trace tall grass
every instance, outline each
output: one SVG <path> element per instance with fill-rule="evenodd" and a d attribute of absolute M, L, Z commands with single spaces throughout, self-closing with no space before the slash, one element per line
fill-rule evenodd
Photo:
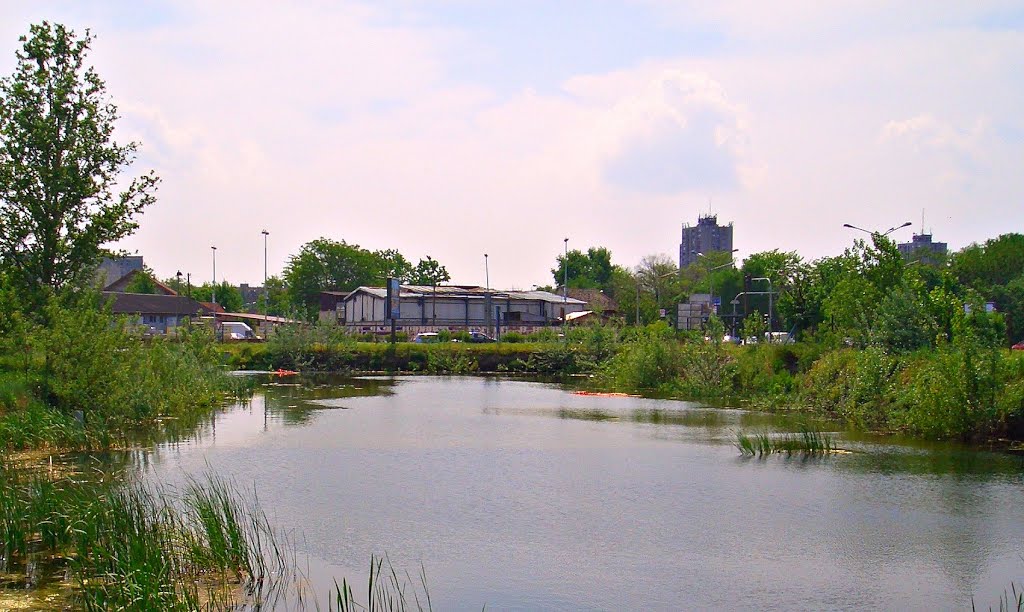
<path fill-rule="evenodd" d="M 822 432 L 803 426 L 798 434 L 771 435 L 766 433 L 760 433 L 749 435 L 738 431 L 736 445 L 742 454 L 748 456 L 765 456 L 773 454 L 785 454 L 789 455 L 798 454 L 806 456 L 827 454 L 837 450 L 834 438 L 830 434 Z"/>
<path fill-rule="evenodd" d="M 420 590 L 413 585 L 411 577 L 407 574 L 401 579 L 387 557 L 372 557 L 370 562 L 365 605 L 359 603 L 353 593 L 353 584 L 344 579 L 340 585 L 335 581 L 328 604 L 330 612 L 360 612 L 364 611 L 401 612 L 414 609 L 420 612 L 433 609 L 426 578 L 425 569 L 421 566 L 419 581 L 422 588 L 422 601 Z"/>
<path fill-rule="evenodd" d="M 215 478 L 190 483 L 182 497 L 136 485 L 122 485 L 106 481 L 82 483 L 68 480 L 53 481 L 9 467 L 0 468 L 0 571 L 38 572 L 42 568 L 65 567 L 77 587 L 73 596 L 76 606 L 90 610 L 128 609 L 179 610 L 272 605 L 294 581 L 294 564 L 268 524 L 256 500 L 244 497 L 232 485 Z"/>

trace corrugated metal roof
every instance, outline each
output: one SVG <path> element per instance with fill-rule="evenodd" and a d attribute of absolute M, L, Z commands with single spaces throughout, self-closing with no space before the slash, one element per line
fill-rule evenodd
<path fill-rule="evenodd" d="M 546 291 L 507 291 L 474 286 L 437 285 L 438 287 L 417 285 L 400 285 L 400 294 L 402 298 L 433 297 L 449 297 L 477 299 L 485 299 L 489 292 L 493 300 L 504 299 L 535 301 L 542 301 L 552 303 L 563 303 L 563 297 Z M 347 295 L 346 299 L 358 292 L 364 292 L 379 298 L 385 298 L 387 293 L 386 288 L 380 287 L 360 287 Z M 583 301 L 568 296 L 564 303 L 579 304 L 587 304 Z M 335 295 L 333 292 L 323 292 Z"/>

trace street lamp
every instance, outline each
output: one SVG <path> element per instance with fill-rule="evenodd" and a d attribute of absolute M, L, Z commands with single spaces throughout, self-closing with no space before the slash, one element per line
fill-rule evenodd
<path fill-rule="evenodd" d="M 492 314 L 491 307 L 492 309 L 489 280 L 489 256 L 486 252 L 484 255 L 485 263 L 485 321 L 488 335 L 492 334 L 492 323 L 491 318 Z"/>
<path fill-rule="evenodd" d="M 270 232 L 264 229 L 261 233 L 263 234 L 263 290 L 266 291 L 266 236 L 270 235 Z"/>
<path fill-rule="evenodd" d="M 884 232 L 870 231 L 847 223 L 843 223 L 843 227 L 858 230 L 873 236 L 878 235 L 884 237 L 895 231 L 913 225 L 909 220 L 901 225 L 890 228 Z"/>
<path fill-rule="evenodd" d="M 264 282 L 263 286 L 264 300 L 264 314 L 267 314 L 269 295 L 267 285 L 268 274 L 267 255 L 267 239 L 270 233 L 265 229 L 261 232 L 264 239 Z"/>
<path fill-rule="evenodd" d="M 567 289 L 568 267 L 567 247 L 569 239 L 567 236 L 564 240 L 564 254 L 563 265 L 564 269 L 563 292 L 563 307 L 562 311 L 563 329 L 563 335 L 565 339 L 568 343 L 568 338 L 566 334 L 567 316 Z"/>
<path fill-rule="evenodd" d="M 183 275 L 181 271 L 179 269 L 176 273 L 176 290 L 179 295 L 180 295 L 181 291 L 181 280 Z"/>
<path fill-rule="evenodd" d="M 211 302 L 216 304 L 216 254 L 217 246 L 211 246 L 213 262 L 213 284 L 211 290 Z"/>
<path fill-rule="evenodd" d="M 769 286 L 769 333 L 773 332 L 773 293 L 772 282 L 770 278 L 764 277 L 757 277 L 750 279 L 753 281 L 767 281 Z"/>

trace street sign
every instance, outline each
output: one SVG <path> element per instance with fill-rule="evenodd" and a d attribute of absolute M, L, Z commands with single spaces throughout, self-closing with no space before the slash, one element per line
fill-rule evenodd
<path fill-rule="evenodd" d="M 391 278 L 387 278 L 387 285 L 386 310 L 385 317 L 391 320 L 396 320 L 400 318 L 400 288 L 399 279 Z"/>

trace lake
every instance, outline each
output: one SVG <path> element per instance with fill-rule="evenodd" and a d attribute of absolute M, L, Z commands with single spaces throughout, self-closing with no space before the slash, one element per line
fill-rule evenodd
<path fill-rule="evenodd" d="M 1021 457 L 944 444 L 926 444 L 837 433 L 839 446 L 852 452 L 821 457 L 742 457 L 735 446 L 736 432 L 797 431 L 799 419 L 671 400 L 578 395 L 568 386 L 496 377 L 344 377 L 282 378 L 259 388 L 252 401 L 227 408 L 191 439 L 154 448 L 145 461 L 146 481 L 176 485 L 189 475 L 215 472 L 256 493 L 271 522 L 291 533 L 315 592 L 325 597 L 335 578 L 348 577 L 361 601 L 371 555 L 386 555 L 400 574 L 410 573 L 414 585 L 422 567 L 435 610 L 672 610 L 702 608 L 829 609 L 969 609 L 973 598 L 979 609 L 997 606 L 1001 593 L 1024 577 L 1024 468 Z"/>

